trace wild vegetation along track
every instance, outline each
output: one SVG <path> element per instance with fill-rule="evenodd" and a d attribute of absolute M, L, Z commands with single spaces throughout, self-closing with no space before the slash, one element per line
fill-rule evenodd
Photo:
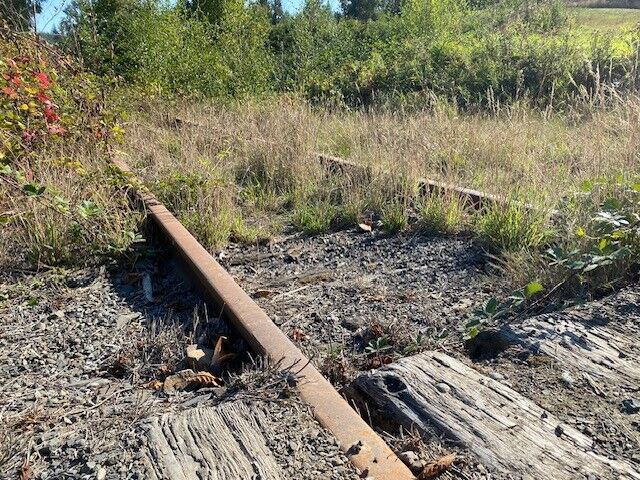
<path fill-rule="evenodd" d="M 152 220 L 175 248 L 204 293 L 217 304 L 223 306 L 226 316 L 257 354 L 264 355 L 284 368 L 292 369 L 300 380 L 299 389 L 302 400 L 310 406 L 317 421 L 332 433 L 355 466 L 371 478 L 401 480 L 414 478 L 410 471 L 387 445 L 373 430 L 349 405 L 312 364 L 309 360 L 269 318 L 263 310 L 249 297 L 233 279 L 162 204 L 151 194 L 139 190 L 138 194 Z M 125 162 L 116 160 L 115 164 L 121 171 L 132 174 Z"/>
<path fill-rule="evenodd" d="M 449 194 L 456 195 L 467 200 L 469 204 L 478 209 L 484 206 L 499 204 L 505 204 L 509 201 L 506 198 L 493 194 L 436 180 L 424 177 L 419 179 L 417 186 L 421 195 L 425 195 L 430 193 L 441 194 Z M 368 167 L 353 161 L 315 150 L 312 154 L 322 164 L 333 171 L 358 176 L 368 175 Z M 206 128 L 202 125 L 177 117 L 170 120 L 177 126 L 189 126 L 199 128 Z M 270 145 L 278 145 L 274 142 L 258 138 L 251 138 L 251 140 L 261 142 Z M 531 204 L 523 205 L 528 208 L 534 208 Z M 554 209 L 550 214 L 554 215 L 557 213 Z"/>
<path fill-rule="evenodd" d="M 474 209 L 479 209 L 485 206 L 496 205 L 505 205 L 509 203 L 508 199 L 504 197 L 473 189 L 459 186 L 444 182 L 427 178 L 419 178 L 417 186 L 420 195 L 436 194 L 437 195 L 454 195 L 466 200 Z M 319 161 L 330 169 L 355 175 L 367 175 L 367 167 L 358 163 L 338 157 L 318 152 L 314 152 Z M 518 204 L 528 209 L 536 209 L 534 205 L 528 203 Z M 548 213 L 553 217 L 560 213 L 556 210 L 552 210 Z"/>

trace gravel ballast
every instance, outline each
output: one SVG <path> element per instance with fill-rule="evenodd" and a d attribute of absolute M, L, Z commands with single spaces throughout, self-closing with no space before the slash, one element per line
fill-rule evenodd
<path fill-rule="evenodd" d="M 240 284 L 315 363 L 322 367 L 324 360 L 340 355 L 347 358 L 351 368 L 368 368 L 376 365 L 370 352 L 379 353 L 384 362 L 426 348 L 439 348 L 443 345 L 459 345 L 463 328 L 472 311 L 502 288 L 496 278 L 485 275 L 486 257 L 479 246 L 464 237 L 387 236 L 379 232 L 342 231 L 315 237 L 296 235 L 275 241 L 265 246 L 231 246 L 222 252 L 222 262 Z M 353 377 L 352 371 L 342 379 L 333 378 L 338 384 Z"/>

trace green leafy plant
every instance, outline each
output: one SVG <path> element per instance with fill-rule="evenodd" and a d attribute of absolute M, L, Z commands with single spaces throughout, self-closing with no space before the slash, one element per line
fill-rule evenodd
<path fill-rule="evenodd" d="M 491 297 L 485 302 L 481 308 L 477 309 L 473 312 L 472 318 L 465 326 L 465 339 L 471 339 L 475 337 L 488 325 L 494 325 L 500 320 L 507 318 L 532 298 L 544 291 L 543 285 L 538 282 L 530 282 L 522 288 L 514 291 L 505 301 L 500 301 L 495 297 Z"/>
<path fill-rule="evenodd" d="M 389 338 L 386 334 L 381 336 L 376 338 L 370 341 L 365 348 L 365 352 L 368 354 L 379 354 L 382 352 L 392 349 L 392 346 Z"/>

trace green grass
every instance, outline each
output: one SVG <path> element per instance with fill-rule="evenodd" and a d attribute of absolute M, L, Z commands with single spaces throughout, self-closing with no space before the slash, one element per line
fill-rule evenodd
<path fill-rule="evenodd" d="M 573 32 L 585 47 L 591 46 L 596 38 L 601 42 L 604 38 L 611 43 L 614 55 L 624 56 L 632 53 L 632 43 L 635 37 L 634 31 L 640 24 L 640 9 L 610 8 L 592 8 L 577 7 L 568 9 L 573 19 Z"/>
<path fill-rule="evenodd" d="M 640 22 L 640 9 L 608 8 L 587 8 L 578 7 L 569 9 L 570 14 L 573 16 L 576 26 L 593 31 L 598 31 L 604 33 L 609 33 L 625 32 L 635 28 Z"/>

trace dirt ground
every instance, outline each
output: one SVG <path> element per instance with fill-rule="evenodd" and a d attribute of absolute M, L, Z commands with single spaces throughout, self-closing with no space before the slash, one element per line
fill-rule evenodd
<path fill-rule="evenodd" d="M 271 421 L 271 448 L 280 467 L 290 479 L 355 478 L 355 473 L 331 437 L 315 423 L 286 378 L 263 364 L 241 367 L 249 360 L 244 343 L 230 331 L 214 307 L 207 307 L 180 274 L 179 266 L 158 249 L 130 266 L 112 265 L 76 271 L 5 275 L 0 281 L 0 478 L 13 478 L 25 472 L 33 478 L 146 478 L 143 454 L 147 421 L 154 416 L 246 400 L 261 402 Z M 217 255 L 225 267 L 338 388 L 347 384 L 357 374 L 426 349 L 441 350 L 460 359 L 492 378 L 502 381 L 594 440 L 594 452 L 640 464 L 640 415 L 624 410 L 622 401 L 639 398 L 639 386 L 599 383 L 597 390 L 577 371 L 513 345 L 494 355 L 472 360 L 463 346 L 462 329 L 472 311 L 490 296 L 510 291 L 504 280 L 491 274 L 483 250 L 466 237 L 389 236 L 344 230 L 311 238 L 296 234 L 259 246 L 230 245 Z M 211 349 L 221 335 L 225 335 L 225 350 L 236 355 L 221 378 L 221 386 L 182 391 L 172 395 L 151 388 L 150 383 L 189 366 L 185 359 L 185 347 L 193 342 Z M 423 462 L 434 460 L 454 450 L 459 458 L 441 479 L 512 478 L 488 472 L 469 452 L 448 443 L 435 432 L 429 439 L 387 428 L 382 434 L 397 452 L 415 451 Z M 603 318 L 622 335 L 635 339 L 640 318 L 640 300 L 634 288 L 578 308 L 582 317 L 596 321 Z"/>
<path fill-rule="evenodd" d="M 548 357 L 534 355 L 520 347 L 512 346 L 495 357 L 471 360 L 462 340 L 462 328 L 471 313 L 489 297 L 510 291 L 504 280 L 488 273 L 486 257 L 480 247 L 464 237 L 389 236 L 353 231 L 342 231 L 315 237 L 292 235 L 263 246 L 247 247 L 232 246 L 222 252 L 222 261 L 239 283 L 267 312 L 337 386 L 346 385 L 358 373 L 427 349 L 444 351 L 491 377 L 503 381 L 553 414 L 566 424 L 593 438 L 595 452 L 611 458 L 635 462 L 640 470 L 640 414 L 625 412 L 621 402 L 640 398 L 638 385 L 604 385 L 597 392 L 584 378 L 581 372 L 558 364 Z M 578 308 L 586 318 L 603 319 L 623 336 L 636 338 L 640 315 L 638 294 L 622 293 Z M 450 472 L 451 478 L 482 478 L 485 473 L 467 452 L 456 450 L 463 459 L 457 472 Z M 419 446 L 426 459 L 455 447 L 442 442 L 435 436 Z"/>
<path fill-rule="evenodd" d="M 252 295 L 278 325 L 338 384 L 345 383 L 360 369 L 366 369 L 424 349 L 460 349 L 462 329 L 472 311 L 480 306 L 490 295 L 500 293 L 504 288 L 499 279 L 486 274 L 486 259 L 480 247 L 465 237 L 386 236 L 380 233 L 361 233 L 354 231 L 342 231 L 315 237 L 296 235 L 275 241 L 266 246 L 245 247 L 231 246 L 222 253 L 222 262 L 243 288 Z"/>

